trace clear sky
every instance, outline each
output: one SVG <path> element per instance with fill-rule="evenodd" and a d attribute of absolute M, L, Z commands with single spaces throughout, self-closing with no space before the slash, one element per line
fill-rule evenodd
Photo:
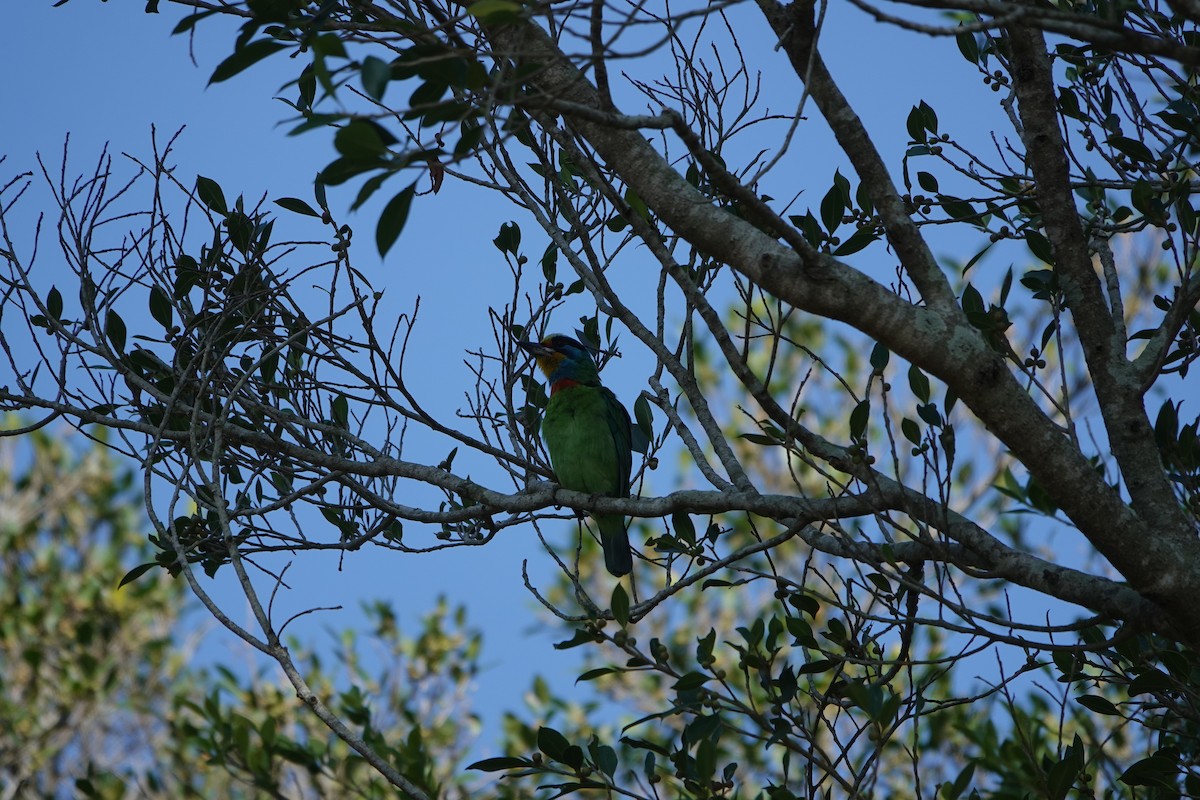
<path fill-rule="evenodd" d="M 279 124 L 291 111 L 271 98 L 295 66 L 281 57 L 262 63 L 230 81 L 206 87 L 212 68 L 232 50 L 232 37 L 202 23 L 195 41 L 168 35 L 180 14 L 164 1 L 162 15 L 141 14 L 143 3 L 76 0 L 55 10 L 49 1 L 21 0 L 6 7 L 6 45 L 0 49 L 0 115 L 0 152 L 9 156 L 0 177 L 34 167 L 33 153 L 40 152 L 56 168 L 66 133 L 71 134 L 71 168 L 87 171 L 106 142 L 112 151 L 148 156 L 151 124 L 164 136 L 186 125 L 174 161 L 179 176 L 206 175 L 222 184 L 227 195 L 311 198 L 312 176 L 333 157 L 331 137 L 321 132 L 290 138 Z M 528 556 L 533 574 L 548 584 L 551 564 L 532 539 L 511 532 L 485 548 L 459 549 L 412 558 L 370 550 L 347 558 L 339 572 L 335 558 L 301 557 L 289 576 L 296 589 L 286 601 L 292 609 L 342 604 L 349 611 L 310 619 L 303 636 L 354 622 L 359 599 L 391 598 L 404 619 L 414 620 L 441 594 L 468 606 L 471 621 L 486 630 L 485 672 L 479 679 L 479 706 L 486 713 L 518 707 L 535 663 L 565 693 L 573 693 L 573 657 L 550 650 L 551 637 L 531 632 L 539 627 L 531 599 L 521 584 L 520 562 Z M 491 242 L 500 224 L 520 213 L 492 194 L 465 191 L 448 180 L 442 194 L 417 201 L 402 239 L 383 263 L 374 252 L 372 209 L 342 217 L 358 230 L 355 264 L 386 289 L 399 314 L 420 294 L 423 320 L 414 341 L 415 369 L 432 377 L 421 388 L 431 408 L 460 409 L 473 380 L 462 362 L 467 349 L 491 341 L 486 306 L 503 300 L 508 272 Z M 931 40 L 880 29 L 864 17 L 835 3 L 823 39 L 828 59 L 895 164 L 904 147 L 904 119 L 912 105 L 925 98 L 941 110 L 977 88 L 979 78 L 958 55 L 952 39 Z M 820 122 L 802 127 L 796 146 L 812 152 L 812 186 L 826 185 L 839 160 Z M 792 112 L 797 82 L 779 54 L 778 75 L 764 74 L 764 86 L 774 111 Z M 633 354 L 628 364 L 614 364 L 609 384 L 630 404 L 648 367 Z M 745 47 L 766 50 L 775 43 L 760 19 L 749 30 Z M 46 241 L 40 278 L 48 286 L 56 280 L 53 252 Z M 994 104 L 957 116 L 958 124 L 979 126 L 994 109 Z M 545 244 L 529 220 L 521 220 L 532 259 Z M 237 617 L 244 606 L 223 583 L 216 591 Z M 886 51 L 901 35 L 913 56 L 897 60 Z M 23 201 L 26 212 L 49 208 L 44 192 Z M 675 488 L 676 475 L 657 475 L 661 492 Z M 564 330 L 588 309 L 568 308 Z M 323 235 L 314 222 L 307 237 Z M 434 464 L 446 453 L 426 456 Z"/>

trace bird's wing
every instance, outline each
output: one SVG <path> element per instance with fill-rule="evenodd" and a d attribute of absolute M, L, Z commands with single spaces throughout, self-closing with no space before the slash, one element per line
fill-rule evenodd
<path fill-rule="evenodd" d="M 632 424 L 628 412 L 611 390 L 601 387 L 606 409 L 606 419 L 615 447 L 617 459 L 620 497 L 629 497 L 632 466 Z"/>

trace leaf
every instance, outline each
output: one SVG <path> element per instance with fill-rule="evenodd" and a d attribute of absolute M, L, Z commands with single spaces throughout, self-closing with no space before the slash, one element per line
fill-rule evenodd
<path fill-rule="evenodd" d="M 557 730 L 547 727 L 539 727 L 537 734 L 537 744 L 540 751 L 553 760 L 561 760 L 570 746 L 568 740 Z"/>
<path fill-rule="evenodd" d="M 345 395 L 339 393 L 332 403 L 331 408 L 332 419 L 335 425 L 342 428 L 348 428 L 348 401 Z"/>
<path fill-rule="evenodd" d="M 1117 780 L 1129 786 L 1156 786 L 1166 789 L 1171 788 L 1174 776 L 1178 775 L 1179 767 L 1176 762 L 1164 756 L 1158 754 L 1132 764 Z"/>
<path fill-rule="evenodd" d="M 740 438 L 753 443 L 765 446 L 777 446 L 782 444 L 782 442 L 774 438 L 762 434 L 754 433 L 743 433 L 738 435 Z"/>
<path fill-rule="evenodd" d="M 205 18 L 218 13 L 219 9 L 212 9 L 192 14 L 182 19 L 171 32 L 171 35 L 177 35 L 189 31 L 196 23 Z"/>
<path fill-rule="evenodd" d="M 50 317 L 56 320 L 61 320 L 63 308 L 63 301 L 62 296 L 55 286 L 52 286 L 47 296 L 45 303 L 47 311 Z"/>
<path fill-rule="evenodd" d="M 1025 238 L 1028 246 L 1033 255 L 1043 262 L 1049 265 L 1054 265 L 1055 263 L 1052 247 L 1046 237 L 1036 230 L 1031 229 L 1026 232 Z"/>
<path fill-rule="evenodd" d="M 196 184 L 198 197 L 204 205 L 216 213 L 225 216 L 229 211 L 220 185 L 215 180 L 198 175 Z"/>
<path fill-rule="evenodd" d="M 1113 136 L 1107 140 L 1107 143 L 1135 161 L 1143 163 L 1150 163 L 1155 161 L 1155 157 L 1149 148 L 1142 141 L 1122 136 Z"/>
<path fill-rule="evenodd" d="M 878 373 L 882 373 L 889 361 L 890 357 L 890 351 L 886 346 L 878 342 L 873 347 L 870 357 L 869 362 L 873 370 Z"/>
<path fill-rule="evenodd" d="M 919 107 L 914 106 L 907 117 L 906 123 L 907 131 L 911 141 L 920 144 L 927 142 L 927 136 Z M 927 154 L 927 151 L 920 154 Z"/>
<path fill-rule="evenodd" d="M 623 627 L 629 625 L 629 618 L 630 602 L 629 597 L 622 585 L 618 583 L 613 590 L 610 603 L 612 612 L 615 620 Z"/>
<path fill-rule="evenodd" d="M 124 352 L 126 341 L 126 326 L 122 319 L 115 311 L 109 310 L 106 316 L 105 333 L 108 338 L 117 352 Z"/>
<path fill-rule="evenodd" d="M 923 402 L 928 402 L 930 395 L 930 384 L 926 375 L 915 365 L 911 365 L 909 370 L 908 377 L 910 388 L 913 392 L 914 396 Z"/>
<path fill-rule="evenodd" d="M 835 185 L 831 187 L 822 200 L 820 207 L 820 214 L 822 223 L 827 231 L 832 235 L 842 223 L 845 207 L 845 197 L 841 187 L 836 184 L 836 172 L 835 174 Z"/>
<path fill-rule="evenodd" d="M 839 257 L 851 255 L 858 252 L 879 239 L 880 235 L 872 226 L 864 226 L 856 230 L 849 238 L 834 249 L 832 254 Z"/>
<path fill-rule="evenodd" d="M 918 107 L 921 113 L 923 125 L 930 133 L 938 134 L 938 120 L 935 110 L 924 101 L 922 100 Z"/>
<path fill-rule="evenodd" d="M 864 399 L 857 404 L 850 414 L 849 425 L 851 438 L 857 440 L 865 437 L 867 423 L 869 418 L 870 406 L 869 400 Z"/>
<path fill-rule="evenodd" d="M 245 45 L 239 48 L 216 67 L 209 80 L 209 85 L 225 81 L 261 60 L 286 47 L 285 44 L 269 39 L 261 39 Z"/>
<path fill-rule="evenodd" d="M 931 403 L 924 403 L 917 406 L 918 416 L 929 425 L 936 427 L 941 426 L 942 422 L 938 411 L 935 404 Z"/>
<path fill-rule="evenodd" d="M 305 201 L 301 199 L 292 197 L 286 197 L 275 200 L 275 204 L 287 210 L 301 214 L 316 217 L 322 216 Z"/>
<path fill-rule="evenodd" d="M 357 119 L 352 121 L 338 130 L 335 135 L 334 144 L 339 153 L 348 158 L 365 160 L 384 156 L 389 146 L 397 143 L 396 137 L 387 129 L 374 121 Z"/>
<path fill-rule="evenodd" d="M 318 177 L 317 186 L 335 186 L 345 182 L 351 178 L 374 169 L 386 169 L 390 166 L 388 161 L 379 156 L 350 158 L 346 157 L 339 157 L 324 167 Z"/>
<path fill-rule="evenodd" d="M 612 667 L 601 667 L 586 671 L 577 678 L 576 683 L 590 681 L 610 674 L 619 673 L 619 669 Z"/>
<path fill-rule="evenodd" d="M 544 252 L 540 262 L 544 278 L 548 284 L 553 284 L 556 280 L 556 273 L 558 254 L 558 249 L 556 243 L 550 242 Z"/>
<path fill-rule="evenodd" d="M 956 41 L 959 49 L 964 58 L 973 64 L 977 64 L 979 60 L 979 48 L 978 43 L 973 32 L 960 30 L 956 35 Z"/>
<path fill-rule="evenodd" d="M 497 236 L 493 240 L 494 246 L 503 253 L 505 252 L 510 253 L 515 256 L 519 248 L 521 237 L 521 231 L 519 225 L 515 222 L 510 221 L 501 225 Z"/>
<path fill-rule="evenodd" d="M 148 562 L 137 566 L 127 572 L 118 585 L 118 589 L 136 580 L 152 568 L 159 566 L 158 562 Z"/>
<path fill-rule="evenodd" d="M 904 437 L 915 445 L 921 445 L 921 436 L 920 429 L 916 422 L 910 418 L 904 417 L 901 422 L 901 427 Z"/>
<path fill-rule="evenodd" d="M 511 769 L 531 766 L 531 762 L 525 759 L 514 757 L 492 757 L 475 762 L 469 765 L 466 769 L 490 772 L 494 772 L 507 769 Z"/>
<path fill-rule="evenodd" d="M 695 544 L 696 540 L 696 534 L 694 526 L 686 512 L 681 511 L 673 512 L 672 519 L 672 525 L 677 537 L 681 538 L 689 544 Z"/>
<path fill-rule="evenodd" d="M 699 688 L 711 679 L 711 677 L 702 673 L 693 671 L 684 675 L 674 684 L 672 688 L 677 691 L 690 691 Z"/>
<path fill-rule="evenodd" d="M 364 90 L 368 96 L 378 101 L 382 99 L 386 90 L 387 84 L 391 77 L 391 65 L 376 56 L 366 56 L 360 68 L 360 74 Z"/>
<path fill-rule="evenodd" d="M 397 239 L 404 227 L 415 191 L 416 184 L 414 183 L 399 193 L 388 202 L 380 216 L 376 231 L 376 241 L 378 250 L 381 257 L 385 256 Z"/>
<path fill-rule="evenodd" d="M 648 440 L 653 437 L 653 424 L 652 411 L 648 400 L 645 395 L 639 395 L 634 404 L 635 417 L 637 425 Z"/>
<path fill-rule="evenodd" d="M 1119 716 L 1120 712 L 1114 704 L 1106 698 L 1096 695 L 1085 695 L 1075 698 L 1078 703 L 1089 710 L 1099 714 L 1113 716 Z"/>
<path fill-rule="evenodd" d="M 173 317 L 171 303 L 165 291 L 158 284 L 151 287 L 149 298 L 149 309 L 152 317 L 164 327 L 170 329 Z"/>
<path fill-rule="evenodd" d="M 952 218 L 959 221 L 963 221 L 978 222 L 980 215 L 968 201 L 949 195 L 939 195 L 938 201 L 944 211 Z"/>

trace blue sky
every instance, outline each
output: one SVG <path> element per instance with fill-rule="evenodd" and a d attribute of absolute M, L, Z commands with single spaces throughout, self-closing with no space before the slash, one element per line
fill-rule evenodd
<path fill-rule="evenodd" d="M 227 195 L 311 198 L 312 176 L 334 156 L 330 137 L 320 132 L 289 138 L 280 124 L 291 109 L 271 99 L 295 65 L 278 56 L 225 83 L 206 86 L 211 69 L 232 50 L 232 37 L 210 25 L 200 25 L 195 42 L 168 35 L 179 15 L 166 2 L 160 15 L 141 14 L 142 3 L 74 0 L 62 8 L 26 0 L 6 9 L 7 43 L 0 51 L 0 70 L 10 78 L 0 85 L 0 104 L 7 119 L 0 130 L 0 152 L 9 155 L 0 177 L 33 167 L 35 151 L 57 166 L 65 134 L 71 133 L 71 169 L 88 170 L 106 142 L 112 152 L 148 156 L 151 124 L 162 138 L 186 125 L 173 161 L 184 184 L 200 173 L 221 183 Z M 501 708 L 516 708 L 537 664 L 557 688 L 572 694 L 574 656 L 553 652 L 550 637 L 536 632 L 538 617 L 520 578 L 521 559 L 530 557 L 533 576 L 548 584 L 551 565 L 532 538 L 510 533 L 488 546 L 406 558 L 371 550 L 346 558 L 340 571 L 335 557 L 305 556 L 288 575 L 299 589 L 284 600 L 292 610 L 341 604 L 348 611 L 309 619 L 298 631 L 307 637 L 354 622 L 359 599 L 390 598 L 411 627 L 440 593 L 467 605 L 472 622 L 486 630 L 485 673 L 478 680 L 480 708 L 491 717 Z M 399 314 L 420 294 L 423 320 L 414 339 L 415 371 L 438 376 L 421 387 L 424 402 L 443 410 L 460 408 L 473 379 L 462 363 L 466 349 L 491 341 L 486 308 L 507 290 L 507 270 L 491 241 L 500 225 L 520 214 L 496 195 L 466 191 L 449 180 L 440 195 L 418 200 L 400 242 L 382 263 L 373 248 L 373 208 L 342 218 L 358 229 L 355 264 L 387 291 Z M 996 106 L 979 90 L 979 77 L 960 57 L 952 39 L 928 39 L 880 28 L 856 12 L 834 4 L 823 39 L 828 60 L 894 165 L 904 146 L 904 121 L 910 107 L 925 98 L 941 111 L 945 123 L 984 137 Z M 820 122 L 804 126 L 795 145 L 811 154 L 811 186 L 826 185 L 840 159 Z M 764 87 L 774 111 L 789 114 L 794 107 L 796 82 L 779 53 L 776 74 L 764 74 Z M 610 385 L 630 404 L 651 366 L 634 354 L 612 367 Z M 775 43 L 760 19 L 747 27 L 746 49 L 767 50 Z M 218 580 L 216 591 L 235 617 L 250 618 L 230 586 Z M 58 273 L 48 241 L 38 279 L 50 286 Z M 545 244 L 525 219 L 526 250 L 534 260 Z M 48 207 L 40 188 L 23 203 L 26 212 Z M 566 310 L 564 330 L 589 309 L 580 304 Z M 893 60 L 886 50 L 907 42 L 909 57 Z M 677 476 L 663 474 L 656 491 L 675 489 Z M 983 102 L 974 110 L 961 103 L 973 91 Z M 445 455 L 441 450 L 426 457 L 433 464 Z M 313 222 L 308 237 L 324 235 Z M 888 271 L 885 257 L 875 267 Z"/>

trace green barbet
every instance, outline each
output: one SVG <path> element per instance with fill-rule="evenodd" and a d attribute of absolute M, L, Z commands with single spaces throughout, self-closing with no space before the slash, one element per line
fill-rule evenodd
<path fill-rule="evenodd" d="M 559 483 L 565 489 L 612 497 L 628 497 L 632 463 L 631 422 L 628 412 L 610 390 L 601 385 L 596 364 L 590 350 L 572 337 L 553 333 L 540 342 L 521 341 L 519 345 L 533 355 L 538 365 L 548 378 L 550 395 L 540 429 Z M 623 515 L 595 515 L 608 571 L 619 578 L 632 570 L 632 554 Z"/>

